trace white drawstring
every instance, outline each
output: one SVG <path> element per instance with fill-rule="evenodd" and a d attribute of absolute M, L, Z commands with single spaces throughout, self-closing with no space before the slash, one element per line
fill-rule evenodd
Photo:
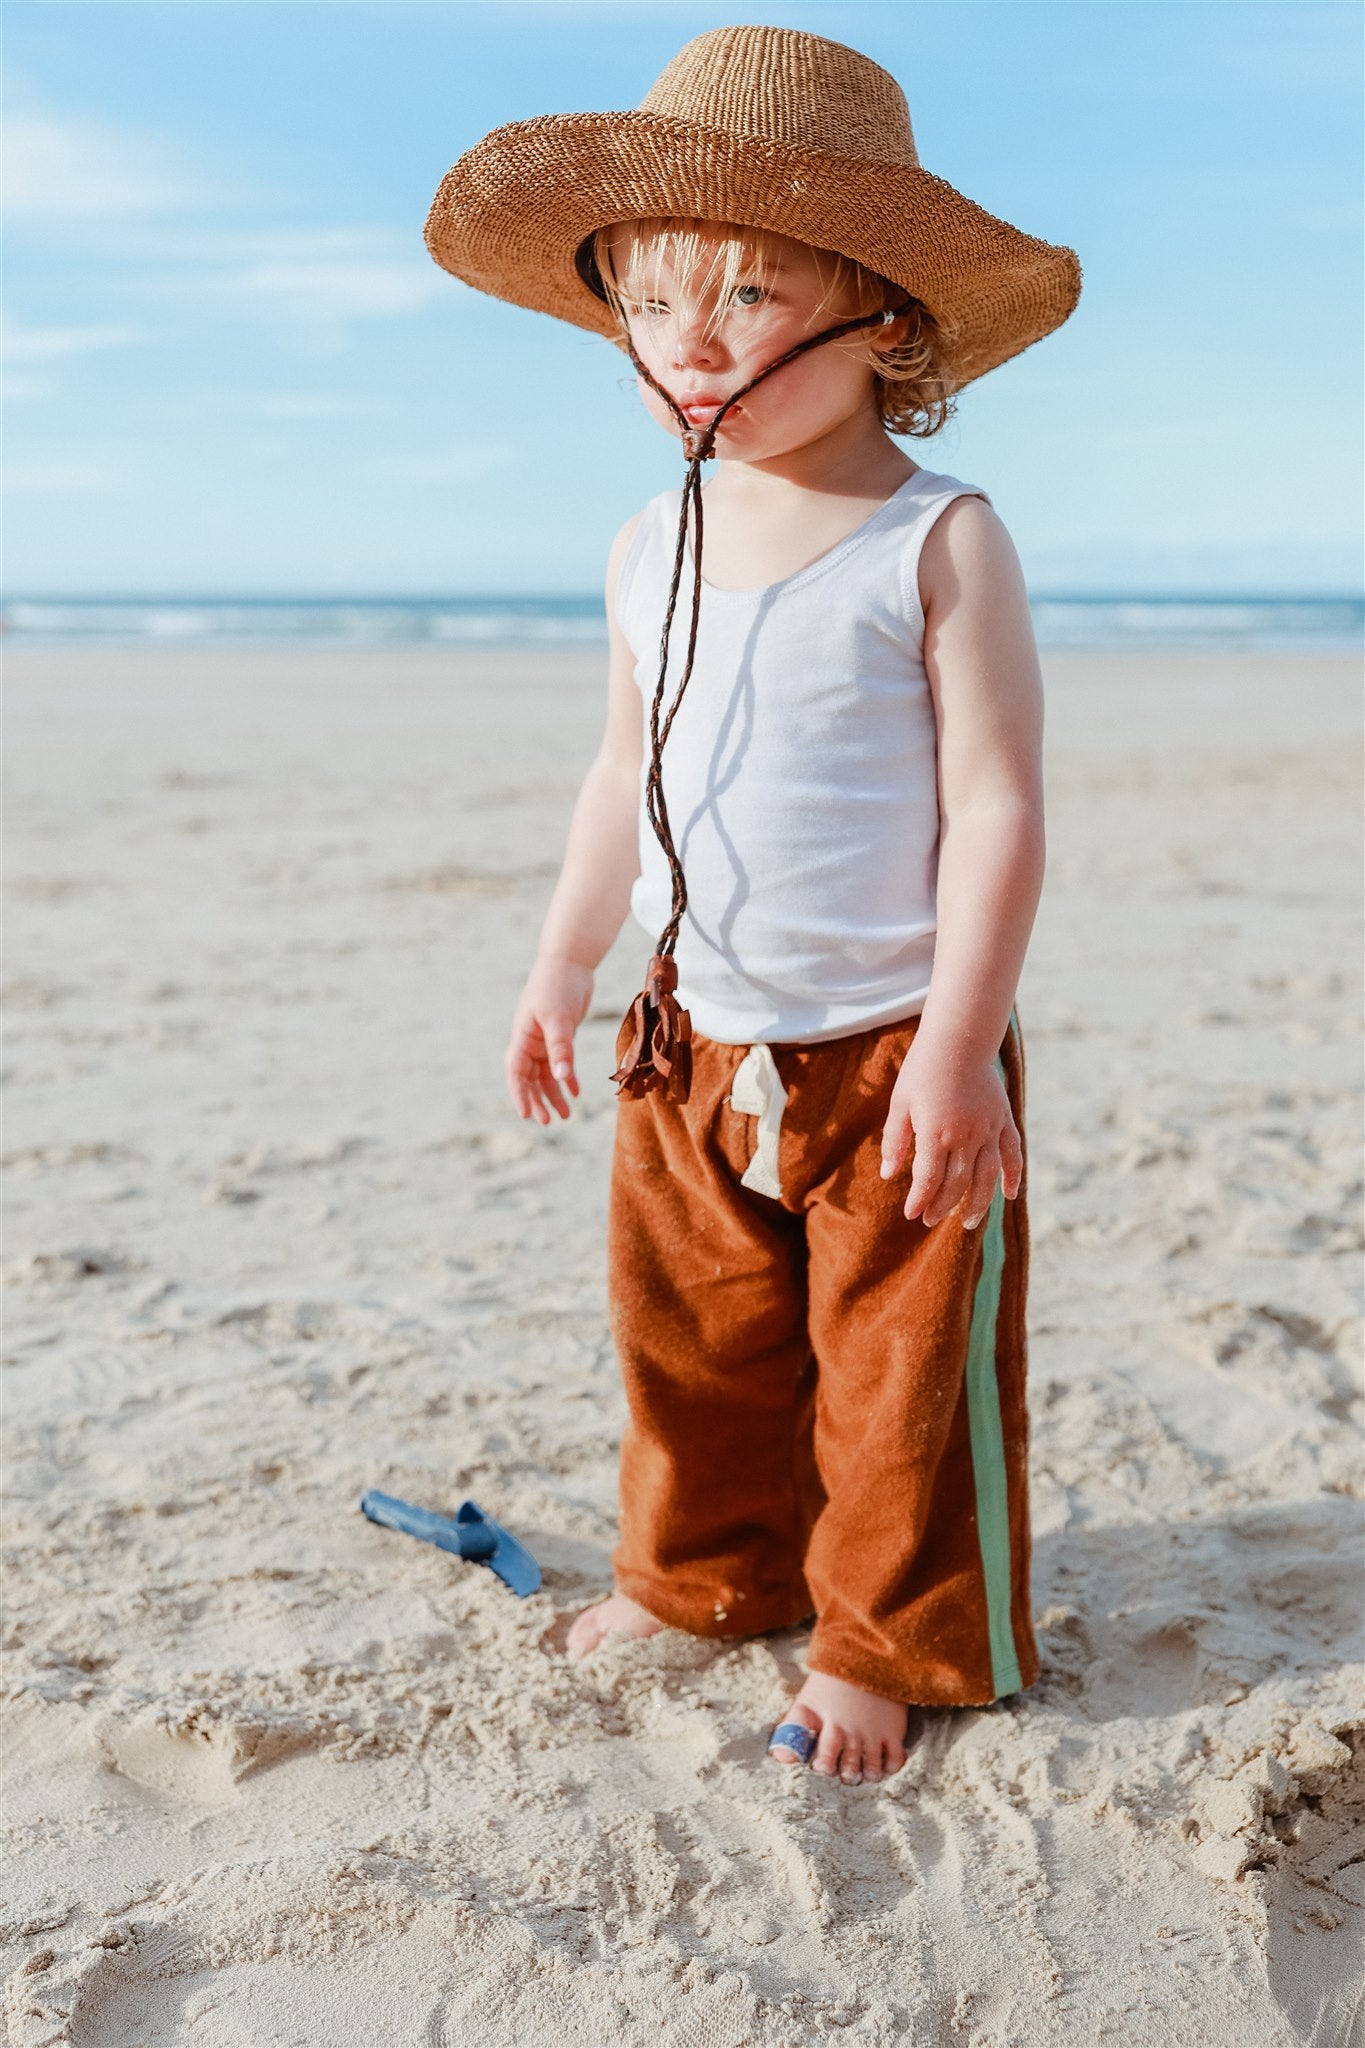
<path fill-rule="evenodd" d="M 779 1145 L 781 1118 L 788 1098 L 768 1044 L 753 1044 L 734 1074 L 729 1106 L 738 1113 L 758 1117 L 756 1149 L 741 1179 L 741 1186 L 774 1198 L 780 1198 Z"/>

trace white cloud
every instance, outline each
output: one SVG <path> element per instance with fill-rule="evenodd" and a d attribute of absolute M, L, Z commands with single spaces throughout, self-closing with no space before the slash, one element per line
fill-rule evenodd
<path fill-rule="evenodd" d="M 178 261 L 178 272 L 170 286 L 177 296 L 235 300 L 245 309 L 288 320 L 331 321 L 411 313 L 443 298 L 450 282 L 431 262 L 417 235 L 388 229 L 339 227 L 217 232 L 190 238 L 158 238 L 157 256 Z"/>
<path fill-rule="evenodd" d="M 5 211 L 11 222 L 60 218 L 104 220 L 184 210 L 191 205 L 222 202 L 228 195 L 208 187 L 174 149 L 157 138 L 124 130 L 89 118 L 54 113 L 29 104 L 6 114 L 4 147 Z"/>
<path fill-rule="evenodd" d="M 346 262 L 304 261 L 266 263 L 205 282 L 207 290 L 230 294 L 272 310 L 328 317 L 362 317 L 416 311 L 439 295 L 439 280 L 416 262 L 375 260 Z"/>
<path fill-rule="evenodd" d="M 111 323 L 84 327 L 59 326 L 26 328 L 7 318 L 2 324 L 0 346 L 6 361 L 48 361 L 55 357 L 69 356 L 129 346 L 143 339 L 145 330 L 137 326 Z"/>
<path fill-rule="evenodd" d="M 184 354 L 190 335 L 209 322 L 217 334 L 267 328 L 275 354 L 324 362 L 345 354 L 354 322 L 410 317 L 447 296 L 454 281 L 436 268 L 421 241 L 420 227 L 331 224 L 248 226 L 221 209 L 248 203 L 281 221 L 281 196 L 215 186 L 175 139 L 51 107 L 29 79 L 10 80 L 4 140 L 5 205 L 12 238 L 10 305 L 24 245 L 62 246 L 68 267 L 79 251 L 84 320 L 29 303 L 29 319 L 3 322 L 4 401 L 18 408 L 81 395 L 97 359 L 108 352 L 169 344 Z M 339 392 L 221 393 L 220 413 L 267 426 L 353 418 L 375 408 Z M 12 469 L 7 484 L 16 492 L 68 493 L 113 491 L 119 481 L 102 465 L 56 460 Z M 162 395 L 174 407 L 178 374 L 168 368 L 170 386 Z"/>
<path fill-rule="evenodd" d="M 218 211 L 229 204 L 270 202 L 278 217 L 279 198 L 213 185 L 173 140 L 47 107 L 26 80 L 11 87 L 4 142 L 5 201 L 8 220 L 18 229 L 61 226 L 64 240 L 89 243 L 87 274 L 92 292 L 103 289 L 112 263 L 119 293 L 201 306 L 217 320 L 228 305 L 234 313 L 310 331 L 315 350 L 333 354 L 343 346 L 350 321 L 412 314 L 448 295 L 454 281 L 433 264 L 422 242 L 420 229 L 335 225 L 236 227 Z M 120 346 L 145 337 L 133 326 L 110 323 L 37 327 L 18 335 L 11 357 L 36 360 Z"/>
<path fill-rule="evenodd" d="M 133 285 L 141 295 L 201 308 L 219 320 L 225 313 L 314 329 L 334 340 L 351 320 L 408 315 L 447 298 L 456 282 L 432 263 L 416 230 L 330 225 L 253 229 L 210 224 L 194 230 L 143 223 L 120 232 L 119 258 L 124 285 Z"/>

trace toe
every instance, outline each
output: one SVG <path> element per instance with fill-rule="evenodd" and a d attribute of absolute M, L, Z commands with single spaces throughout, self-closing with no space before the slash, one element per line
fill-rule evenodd
<path fill-rule="evenodd" d="M 565 1654 L 568 1661 L 575 1662 L 581 1659 L 594 1645 L 596 1638 L 586 1629 L 576 1629 L 568 1635 L 565 1647 Z"/>
<path fill-rule="evenodd" d="M 819 1735 L 821 1725 L 818 1717 L 804 1705 L 796 1704 L 782 1716 L 783 1722 L 793 1723 L 808 1729 L 814 1734 Z M 768 1754 L 780 1763 L 788 1765 L 799 1765 L 805 1760 L 801 1754 L 783 1744 L 774 1745 L 769 1743 Z"/>
<path fill-rule="evenodd" d="M 598 1616 L 591 1610 L 585 1610 L 576 1617 L 565 1640 L 565 1654 L 568 1661 L 578 1661 L 600 1643 L 605 1632 Z"/>
<path fill-rule="evenodd" d="M 830 1720 L 824 1724 L 812 1763 L 812 1769 L 822 1775 L 833 1776 L 838 1774 L 846 1740 L 845 1731 Z"/>

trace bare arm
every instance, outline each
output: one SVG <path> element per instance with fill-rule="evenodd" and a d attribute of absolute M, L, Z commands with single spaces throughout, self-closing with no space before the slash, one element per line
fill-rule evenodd
<path fill-rule="evenodd" d="M 570 1114 L 565 1092 L 579 1094 L 573 1056 L 573 1036 L 591 1001 L 593 972 L 614 941 L 627 915 L 632 884 L 638 872 L 638 817 L 643 738 L 642 706 L 633 673 L 634 657 L 616 621 L 615 598 L 620 566 L 638 523 L 638 516 L 620 529 L 610 552 L 605 582 L 610 642 L 607 717 L 602 742 L 581 786 L 570 824 L 562 867 L 543 924 L 536 958 L 516 1007 L 504 1063 L 510 1094 L 520 1116 L 548 1124 L 552 1107 L 562 1118 Z"/>
<path fill-rule="evenodd" d="M 1041 752 L 1042 687 L 1022 573 L 1009 535 L 989 505 L 965 498 L 946 508 L 927 539 L 920 564 L 926 616 L 925 657 L 939 729 L 940 850 L 935 965 L 919 1029 L 897 1081 L 883 1142 L 883 1173 L 899 1171 L 913 1133 L 916 1156 L 906 1214 L 935 1224 L 965 1200 L 964 1224 L 979 1224 L 1002 1177 L 1007 1198 L 1018 1194 L 1023 1148 L 993 1061 L 1006 1032 L 1041 888 L 1044 858 Z"/>

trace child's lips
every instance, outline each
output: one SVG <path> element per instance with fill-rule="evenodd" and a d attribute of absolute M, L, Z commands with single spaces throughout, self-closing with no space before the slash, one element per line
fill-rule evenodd
<path fill-rule="evenodd" d="M 680 408 L 689 421 L 695 423 L 709 423 L 721 406 L 725 403 L 724 399 L 718 399 L 713 402 L 685 404 Z M 722 426 L 742 409 L 738 406 L 732 406 L 726 414 L 726 420 L 721 422 Z"/>

